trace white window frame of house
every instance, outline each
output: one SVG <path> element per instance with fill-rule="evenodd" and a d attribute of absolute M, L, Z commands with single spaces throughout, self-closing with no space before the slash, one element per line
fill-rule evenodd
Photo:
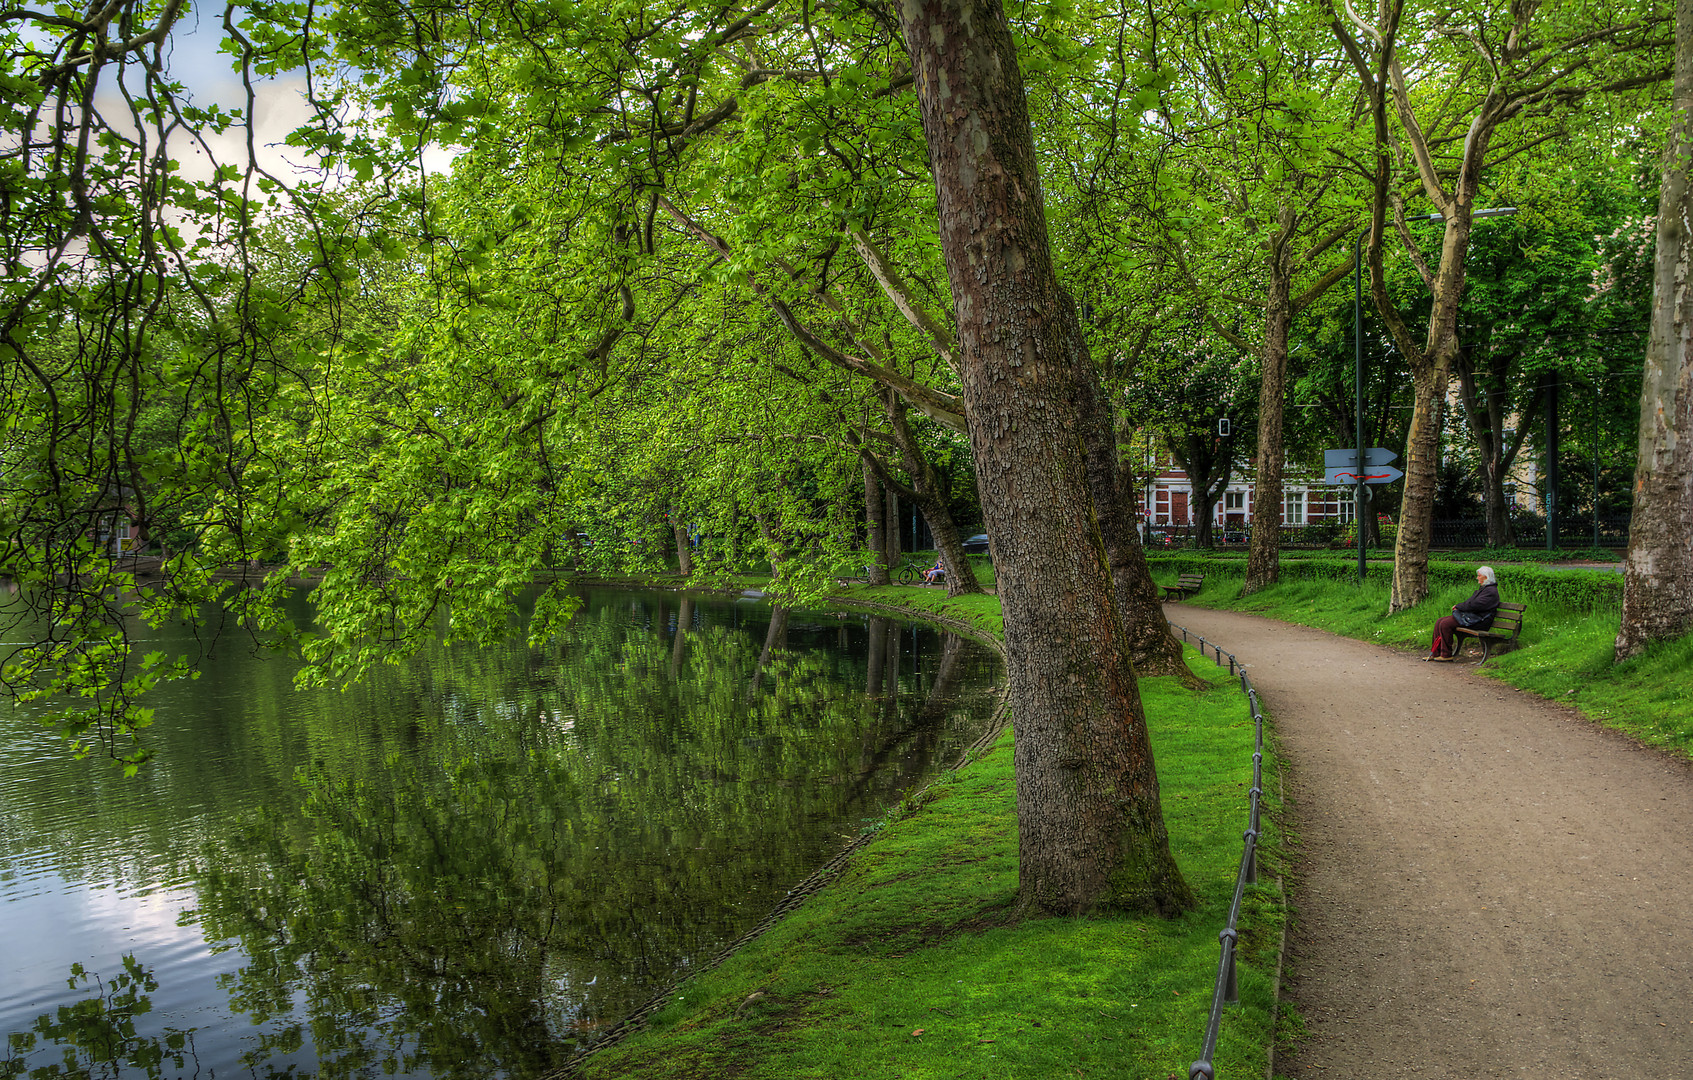
<path fill-rule="evenodd" d="M 1245 512 L 1245 491 L 1230 490 L 1225 492 L 1225 513 L 1236 511 Z"/>
<path fill-rule="evenodd" d="M 1355 488 L 1342 488 L 1337 491 L 1336 501 L 1338 513 L 1337 519 L 1342 525 L 1352 523 L 1356 515 L 1356 507 Z"/>
<path fill-rule="evenodd" d="M 1284 492 L 1284 502 L 1282 524 L 1289 527 L 1303 526 L 1305 522 L 1306 492 L 1301 489 L 1289 489 Z"/>

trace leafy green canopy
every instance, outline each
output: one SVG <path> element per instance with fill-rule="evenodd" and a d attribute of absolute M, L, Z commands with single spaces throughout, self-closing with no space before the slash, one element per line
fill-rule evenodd
<path fill-rule="evenodd" d="M 40 637 L 8 660 L 10 688 L 72 701 L 66 731 L 138 761 L 126 737 L 148 721 L 138 695 L 185 664 L 132 654 L 117 598 L 138 598 L 148 618 L 190 617 L 222 590 L 212 571 L 261 559 L 270 576 L 231 600 L 235 615 L 313 660 L 313 680 L 344 682 L 438 634 L 481 642 L 513 631 L 513 587 L 538 577 L 660 565 L 676 526 L 702 544 L 695 562 L 714 576 L 769 562 L 795 595 L 815 594 L 833 571 L 859 563 L 860 455 L 888 444 L 878 396 L 888 387 L 911 404 L 924 452 L 965 472 L 947 335 L 910 313 L 949 309 L 931 176 L 896 16 L 878 5 L 402 2 L 225 6 L 220 38 L 246 93 L 236 107 L 195 105 L 170 74 L 183 7 L 130 0 L 90 13 L 11 13 L 0 84 L 11 139 L 1 150 L 7 268 L 0 319 L 4 564 L 42 613 Z M 1150 17 L 1093 2 L 1042 5 L 1013 11 L 1060 263 L 1091 321 L 1113 385 L 1150 384 L 1146 418 L 1170 404 L 1145 375 L 1229 339 L 1235 356 L 1251 352 L 1271 223 L 1286 205 L 1309 211 L 1308 248 L 1365 197 L 1371 156 L 1354 148 L 1358 116 L 1323 9 L 1241 3 L 1179 5 Z M 309 115 L 287 144 L 321 172 L 284 185 L 253 126 L 260 95 L 299 86 Z M 165 557 L 165 581 L 136 592 L 138 571 L 100 548 L 111 522 L 134 522 Z M 1463 64 L 1434 49 L 1409 92 L 1419 100 L 1469 100 Z M 301 573 L 319 580 L 317 632 L 293 627 L 277 601 Z M 562 591 L 540 605 L 527 633 L 544 639 L 570 609 Z M 450 176 L 423 173 L 420 162 L 443 147 L 457 153 Z M 1327 267 L 1309 262 L 1300 289 Z"/>

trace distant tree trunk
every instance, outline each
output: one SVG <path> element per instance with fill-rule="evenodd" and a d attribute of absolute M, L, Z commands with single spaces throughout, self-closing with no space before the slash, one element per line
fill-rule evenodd
<path fill-rule="evenodd" d="M 1510 412 L 1504 391 L 1516 355 L 1490 351 L 1486 371 L 1477 371 L 1469 349 L 1461 349 L 1456 364 L 1460 400 L 1481 460 L 1478 477 L 1483 485 L 1488 547 L 1513 547 L 1516 543 L 1504 484 L 1543 401 L 1539 394 L 1530 396 L 1516 416 L 1516 437 L 1508 441 L 1505 434 L 1505 423 Z"/>
<path fill-rule="evenodd" d="M 1287 251 L 1293 227 L 1291 211 L 1283 211 L 1281 226 L 1271 244 L 1259 400 L 1254 507 L 1261 520 L 1278 527 L 1283 500 L 1283 428 L 1288 342 L 1292 319 L 1292 273 Z M 1279 581 L 1279 527 L 1259 528 L 1252 531 L 1246 576 L 1242 592 L 1251 594 Z"/>
<path fill-rule="evenodd" d="M 885 565 L 889 568 L 890 572 L 900 564 L 902 557 L 902 531 L 899 513 L 899 496 L 891 487 L 885 487 L 884 541 L 885 545 L 884 554 Z"/>
<path fill-rule="evenodd" d="M 1110 567 L 1116 603 L 1128 640 L 1135 671 L 1140 676 L 1174 676 L 1193 686 L 1200 682 L 1184 663 L 1181 642 L 1172 634 L 1135 525 L 1135 497 L 1132 472 L 1121 459 L 1118 419 L 1108 410 L 1089 359 L 1084 350 L 1078 357 L 1077 383 L 1086 394 L 1087 465 L 1090 489 Z"/>
<path fill-rule="evenodd" d="M 1226 489 L 1232 475 L 1234 436 L 1219 437 L 1214 430 L 1201 433 L 1191 433 L 1179 439 L 1167 439 L 1166 443 L 1178 465 L 1187 475 L 1191 490 L 1191 511 L 1195 530 L 1195 545 L 1202 548 L 1212 548 L 1212 524 L 1216 503 Z"/>
<path fill-rule="evenodd" d="M 786 545 L 779 535 L 779 525 L 773 525 L 771 518 L 768 514 L 756 514 L 755 519 L 765 544 L 766 557 L 770 566 L 772 583 L 781 579 L 781 564 L 787 557 Z"/>
<path fill-rule="evenodd" d="M 1016 50 L 1004 12 L 997 0 L 907 0 L 897 9 L 910 55 L 938 199 L 939 230 L 959 336 L 959 370 L 984 513 L 1000 572 L 1010 702 L 1014 719 L 1020 872 L 1018 911 L 1071 914 L 1101 907 L 1180 912 L 1196 903 L 1170 853 L 1147 727 L 1088 486 L 1085 448 L 1077 437 L 1086 416 L 1074 352 L 1085 349 L 1074 309 L 1059 287 L 1051 262 L 1039 176 Z"/>
<path fill-rule="evenodd" d="M 1639 654 L 1648 644 L 1693 632 L 1693 340 L 1693 283 L 1689 282 L 1689 265 L 1693 260 L 1693 194 L 1687 158 L 1693 151 L 1693 0 L 1677 0 L 1672 125 L 1665 154 L 1658 215 L 1652 312 L 1644 366 L 1638 453 L 1621 622 L 1615 644 L 1615 658 L 1620 661 Z"/>
<path fill-rule="evenodd" d="M 1474 112 L 1455 168 L 1436 169 L 1421 127 L 1415 121 L 1404 77 L 1393 48 L 1367 58 L 1342 22 L 1330 22 L 1359 71 L 1372 116 L 1377 151 L 1368 260 L 1372 301 L 1412 372 L 1413 408 L 1404 457 L 1404 492 L 1400 506 L 1389 614 L 1420 604 L 1428 593 L 1428 557 L 1437 484 L 1440 420 L 1450 374 L 1459 350 L 1457 318 L 1465 280 L 1465 265 L 1487 150 L 1500 125 L 1516 114 L 1534 97 L 1495 82 Z M 1440 261 L 1430 269 L 1417 251 L 1412 255 L 1433 297 L 1422 344 L 1417 343 L 1388 291 L 1382 252 L 1401 145 L 1408 141 L 1426 192 L 1443 218 Z M 1398 33 L 1403 6 L 1386 5 L 1379 9 L 1376 33 L 1389 37 Z M 1524 32 L 1535 5 L 1514 9 Z M 1389 124 L 1390 106 L 1398 112 L 1399 128 Z"/>
<path fill-rule="evenodd" d="M 945 573 L 948 595 L 979 594 L 983 591 L 963 550 L 959 531 L 950 511 L 950 483 L 923 451 L 908 423 L 906 402 L 890 389 L 882 389 L 881 394 L 894 441 L 900 452 L 904 469 L 911 478 L 910 489 L 900 493 L 917 504 L 934 537 Z M 885 478 L 891 490 L 899 490 L 890 478 Z"/>
<path fill-rule="evenodd" d="M 866 457 L 862 462 L 864 484 L 867 548 L 870 555 L 869 578 L 871 584 L 886 585 L 890 583 L 889 573 L 891 566 L 887 559 L 886 523 L 886 511 L 881 482 L 870 460 Z"/>
<path fill-rule="evenodd" d="M 670 515 L 673 536 L 677 551 L 679 572 L 684 576 L 690 576 L 693 571 L 692 547 L 688 529 L 680 520 L 675 508 L 671 508 Z"/>

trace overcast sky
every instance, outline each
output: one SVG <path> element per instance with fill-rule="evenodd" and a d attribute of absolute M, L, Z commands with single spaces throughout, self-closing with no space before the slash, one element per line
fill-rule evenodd
<path fill-rule="evenodd" d="M 217 105 L 246 112 L 245 88 L 233 66 L 233 56 L 218 50 L 224 35 L 222 20 L 223 4 L 199 0 L 175 23 L 166 52 L 169 75 L 186 86 L 194 105 Z M 282 145 L 290 132 L 312 118 L 304 97 L 305 81 L 301 70 L 255 83 L 252 121 L 257 155 L 261 166 L 281 179 L 292 182 L 306 179 L 305 165 L 312 164 L 302 152 Z M 219 135 L 203 134 L 218 162 L 240 164 L 245 160 L 245 129 L 230 129 Z M 190 140 L 173 140 L 173 152 L 182 158 L 184 173 L 200 179 L 210 174 L 204 155 Z M 431 172 L 449 168 L 453 155 L 438 148 L 425 151 L 425 162 Z"/>

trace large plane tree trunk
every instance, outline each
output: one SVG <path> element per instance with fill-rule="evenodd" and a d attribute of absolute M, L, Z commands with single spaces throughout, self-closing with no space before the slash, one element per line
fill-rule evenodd
<path fill-rule="evenodd" d="M 1076 913 L 1102 907 L 1179 913 L 1196 903 L 1170 852 L 1149 736 L 1089 489 L 1083 429 L 1086 396 L 1075 352 L 1084 348 L 1075 311 L 1059 286 L 1052 265 L 1037 165 L 1015 46 L 1003 9 L 996 0 L 908 0 L 899 7 L 938 195 L 939 230 L 960 341 L 959 367 L 984 515 L 995 553 L 1007 651 L 1009 695 L 1014 719 L 1020 862 L 1020 912 Z"/>
<path fill-rule="evenodd" d="M 1678 0 L 1676 7 L 1676 45 L 1672 125 L 1665 154 L 1658 215 L 1653 302 L 1643 377 L 1638 455 L 1621 621 L 1615 644 L 1616 659 L 1623 660 L 1641 652 L 1649 643 L 1693 632 L 1693 341 L 1693 294 L 1688 277 L 1693 244 L 1688 222 L 1693 219 L 1693 191 L 1686 156 L 1693 151 L 1693 0 Z"/>

